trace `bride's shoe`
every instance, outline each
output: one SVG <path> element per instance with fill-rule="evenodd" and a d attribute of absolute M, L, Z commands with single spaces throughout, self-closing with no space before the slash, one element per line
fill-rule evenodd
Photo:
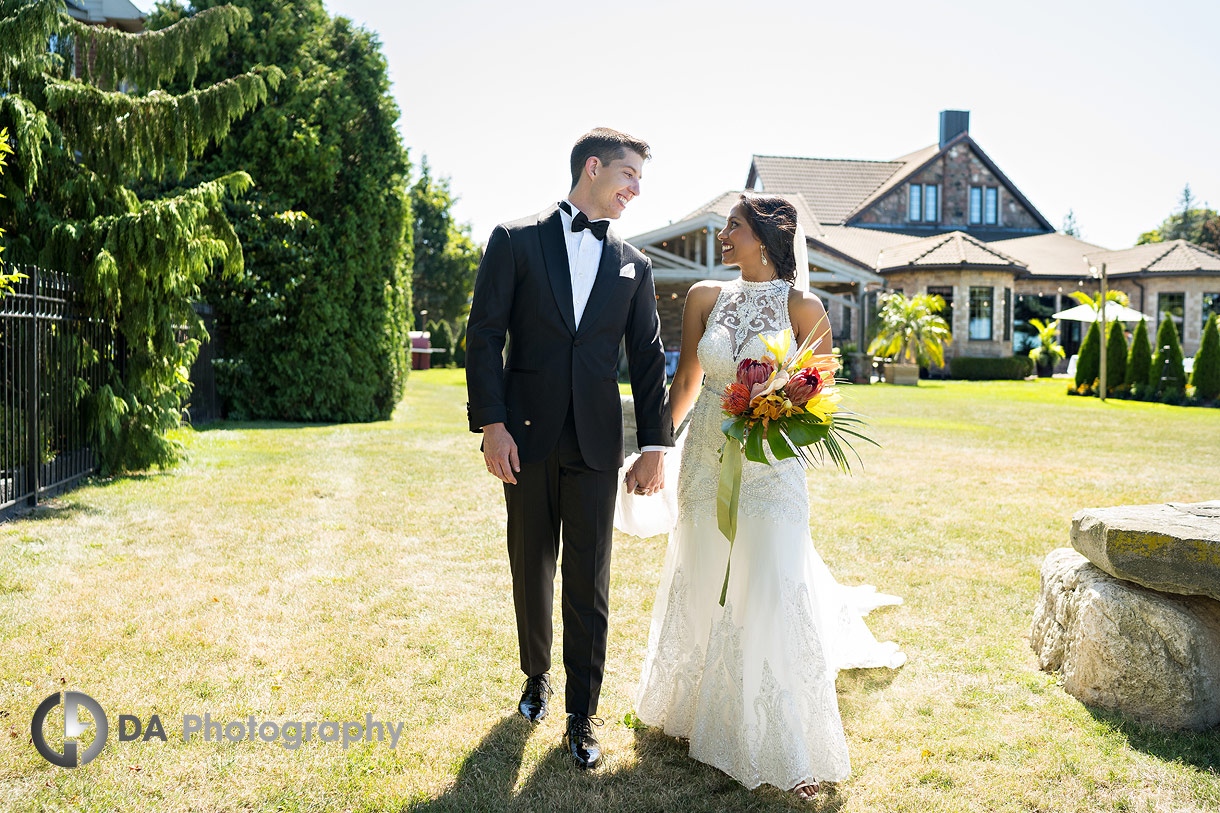
<path fill-rule="evenodd" d="M 790 791 L 802 801 L 810 801 L 814 800 L 821 789 L 820 785 L 816 783 L 812 783 L 800 782 Z"/>

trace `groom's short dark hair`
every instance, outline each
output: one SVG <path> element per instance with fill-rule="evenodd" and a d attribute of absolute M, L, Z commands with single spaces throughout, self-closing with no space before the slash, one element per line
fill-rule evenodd
<path fill-rule="evenodd" d="M 576 187 L 588 158 L 595 156 L 605 165 L 622 157 L 627 150 L 634 151 L 647 161 L 650 157 L 650 148 L 646 142 L 620 131 L 602 127 L 593 129 L 579 138 L 574 146 L 571 155 L 572 188 Z"/>

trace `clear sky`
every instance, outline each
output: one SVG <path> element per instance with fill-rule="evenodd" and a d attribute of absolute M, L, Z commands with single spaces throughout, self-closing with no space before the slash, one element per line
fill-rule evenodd
<path fill-rule="evenodd" d="M 616 230 L 627 237 L 673 221 L 725 190 L 743 187 L 752 153 L 886 161 L 937 141 L 940 109 L 969 109 L 972 137 L 1055 227 L 1073 208 L 1085 239 L 1110 248 L 1125 248 L 1172 211 L 1186 182 L 1200 200 L 1220 209 L 1220 1 L 1198 0 L 1159 5 L 1142 0 L 1032 0 L 1004 4 L 966 0 L 908 2 L 684 2 L 631 0 L 610 3 L 446 0 L 328 0 L 326 7 L 379 33 L 402 114 L 400 126 L 414 162 L 425 154 L 436 172 L 451 177 L 459 218 L 472 224 L 476 240 L 483 241 L 495 223 L 539 210 L 567 193 L 570 144 L 588 128 L 605 124 L 649 140 L 654 158 L 645 168 L 642 195 L 630 204 Z"/>

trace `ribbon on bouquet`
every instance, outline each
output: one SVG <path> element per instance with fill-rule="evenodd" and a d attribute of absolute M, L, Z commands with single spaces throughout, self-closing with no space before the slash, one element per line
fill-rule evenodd
<path fill-rule="evenodd" d="M 729 541 L 729 559 L 726 563 L 726 572 L 719 600 L 720 606 L 725 606 L 733 545 L 735 538 L 742 480 L 742 445 L 734 438 L 728 437 L 721 450 L 721 468 L 717 494 L 717 511 L 718 525 L 721 532 Z"/>

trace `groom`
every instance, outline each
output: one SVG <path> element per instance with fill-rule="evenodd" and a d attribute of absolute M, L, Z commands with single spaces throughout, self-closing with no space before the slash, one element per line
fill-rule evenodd
<path fill-rule="evenodd" d="M 594 768 L 602 758 L 593 730 L 605 660 L 613 515 L 624 448 L 617 370 L 620 343 L 625 341 L 642 454 L 626 476 L 626 487 L 640 494 L 653 494 L 663 486 L 663 449 L 674 444 L 650 260 L 607 228 L 640 191 L 640 178 L 650 150 L 647 143 L 615 130 L 600 127 L 579 138 L 571 153 L 572 188 L 566 199 L 537 214 L 494 228 L 477 274 L 467 332 L 468 417 L 471 431 L 484 433 L 482 448 L 488 472 L 503 481 L 507 510 L 507 539 L 522 671 L 527 675 L 518 711 L 532 723 L 544 718 L 549 701 L 554 573 L 562 544 L 563 661 L 566 675 L 567 747 L 580 768 Z"/>

